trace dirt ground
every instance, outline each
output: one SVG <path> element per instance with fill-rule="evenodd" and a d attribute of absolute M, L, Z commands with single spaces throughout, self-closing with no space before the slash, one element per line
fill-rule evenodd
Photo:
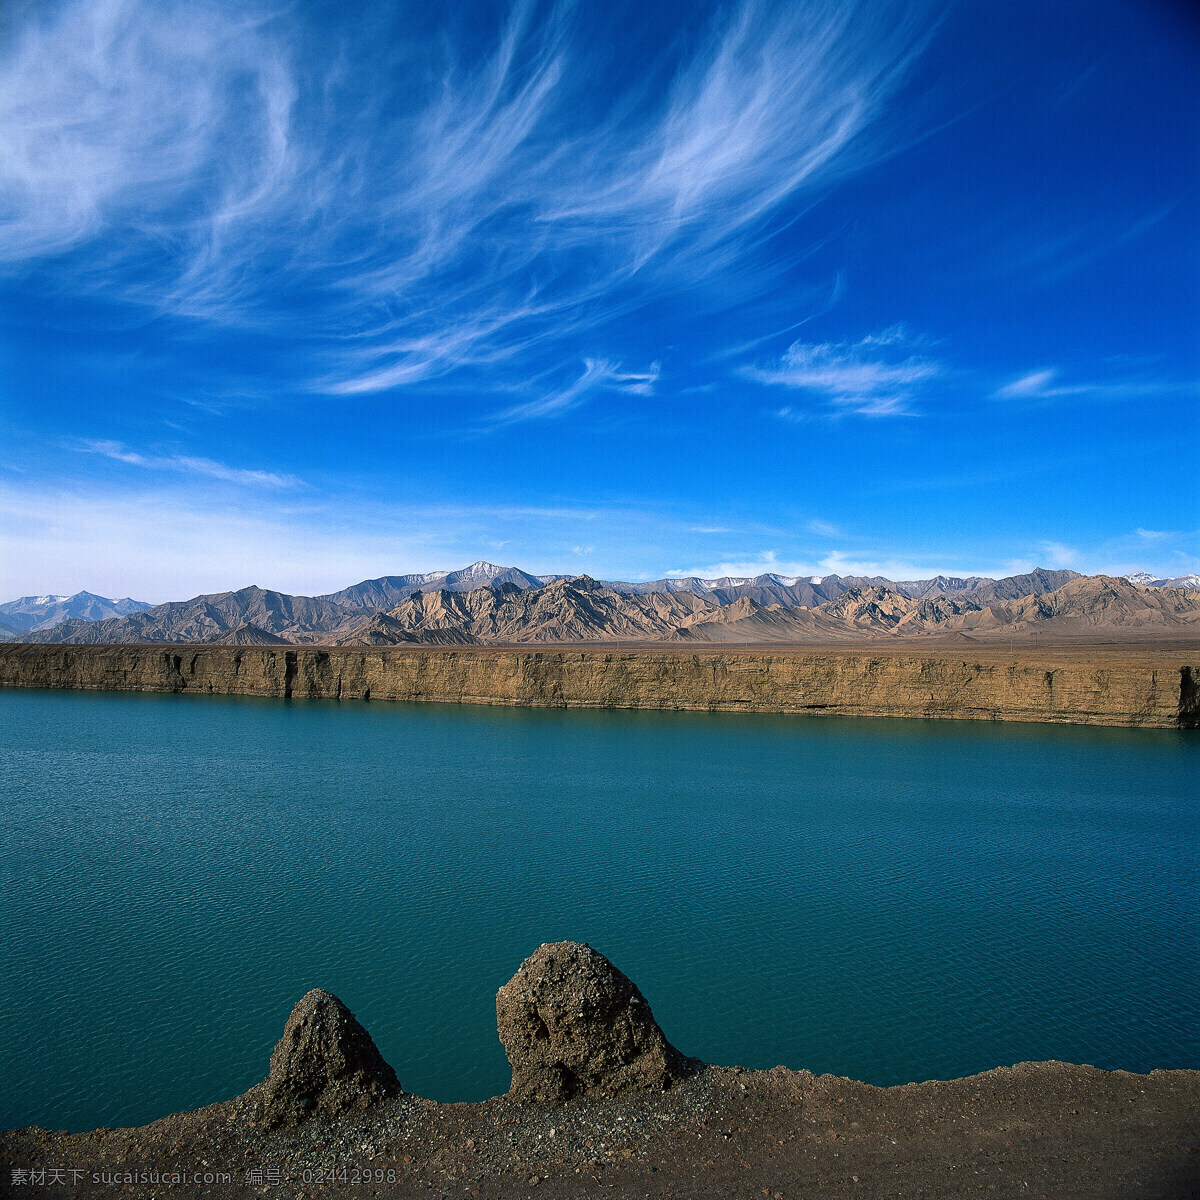
<path fill-rule="evenodd" d="M 1035 1197 L 1125 1200 L 1200 1197 L 1200 1071 L 1157 1071 L 1145 1076 L 1052 1062 L 1001 1068 L 969 1078 L 880 1089 L 850 1080 L 779 1068 L 766 1072 L 711 1067 L 667 1093 L 535 1107 L 499 1098 L 478 1104 L 440 1104 L 407 1095 L 329 1123 L 313 1117 L 294 1130 L 260 1131 L 248 1119 L 253 1094 L 134 1129 L 70 1135 L 31 1129 L 0 1134 L 1 1188 L 15 1195 L 155 1197 L 467 1197 L 708 1197 L 785 1200 L 801 1197 Z"/>

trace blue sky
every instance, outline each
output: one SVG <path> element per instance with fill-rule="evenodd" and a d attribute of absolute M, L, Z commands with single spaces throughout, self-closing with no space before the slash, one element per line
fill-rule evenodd
<path fill-rule="evenodd" d="M 1008 573 L 1037 566 L 1176 574 L 1200 569 L 1196 467 L 1200 435 L 1200 23 L 1190 5 L 1156 0 L 985 4 L 787 3 L 280 4 L 89 0 L 9 5 L 0 31 L 2 504 L 0 591 L 128 594 L 154 601 L 250 584 L 315 593 L 381 574 L 452 567 L 480 558 L 541 570 L 641 579 L 671 573 Z"/>

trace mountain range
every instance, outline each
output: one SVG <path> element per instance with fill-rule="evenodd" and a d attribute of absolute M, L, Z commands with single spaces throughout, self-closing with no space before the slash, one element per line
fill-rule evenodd
<path fill-rule="evenodd" d="M 558 580 L 537 590 L 522 590 L 509 585 L 460 593 L 441 592 L 413 595 L 387 613 L 380 613 L 339 639 L 345 644 L 495 644 L 660 641 L 690 641 L 712 643 L 806 643 L 884 637 L 955 636 L 971 640 L 1023 636 L 1036 630 L 1063 637 L 1094 636 L 1098 631 L 1118 636 L 1200 632 L 1200 593 L 1178 589 L 1146 589 L 1116 578 L 1077 576 L 1059 588 L 1002 600 L 979 598 L 967 590 L 914 597 L 887 586 L 849 587 L 834 599 L 815 606 L 762 604 L 747 594 L 724 604 L 689 592 L 621 594 L 585 576 Z"/>
<path fill-rule="evenodd" d="M 151 608 L 150 604 L 128 598 L 110 599 L 85 591 L 69 596 L 56 595 L 26 596 L 0 605 L 0 636 L 14 637 L 50 628 L 65 620 L 94 621 L 136 613 Z"/>
<path fill-rule="evenodd" d="M 6 633 L 7 639 L 59 643 L 454 645 L 604 642 L 805 643 L 881 637 L 945 636 L 977 640 L 1025 635 L 1037 630 L 1063 637 L 1097 636 L 1107 631 L 1118 637 L 1200 634 L 1200 582 L 1152 580 L 1150 584 L 1068 571 L 1039 570 L 1001 579 L 939 576 L 924 580 L 892 581 L 876 577 L 790 577 L 772 574 L 749 577 L 665 579 L 638 584 L 559 575 L 535 576 L 518 568 L 480 562 L 458 571 L 383 577 L 319 597 L 295 596 L 255 586 L 153 606 L 92 596 L 26 598 L 0 608 L 41 623 Z M 74 602 L 79 614 L 46 625 L 45 612 Z"/>

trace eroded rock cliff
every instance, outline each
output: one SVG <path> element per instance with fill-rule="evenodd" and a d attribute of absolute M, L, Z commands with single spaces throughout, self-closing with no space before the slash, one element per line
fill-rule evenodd
<path fill-rule="evenodd" d="M 374 699 L 562 707 L 672 709 L 1037 721 L 1169 728 L 1200 725 L 1200 660 L 1187 651 L 1105 654 L 1084 649 L 1033 656 L 971 651 L 832 650 L 534 649 L 360 647 L 186 646 L 82 646 L 0 645 L 0 686 L 200 693 L 324 699 Z"/>

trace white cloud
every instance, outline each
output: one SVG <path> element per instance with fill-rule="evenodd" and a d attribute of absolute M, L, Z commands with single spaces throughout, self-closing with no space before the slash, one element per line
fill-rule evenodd
<path fill-rule="evenodd" d="M 1172 213 L 1178 202 L 1171 202 L 1144 213 L 1134 221 L 1121 223 L 1105 220 L 1074 223 L 1057 234 L 1045 236 L 1038 232 L 1046 228 L 1044 210 L 1033 211 L 1030 207 L 1011 209 L 1010 218 L 1015 231 L 1006 237 L 993 228 L 988 234 L 988 245 L 985 255 L 997 273 L 1016 277 L 1023 288 L 1041 288 L 1069 277 L 1093 265 L 1114 251 L 1135 241 L 1154 228 Z"/>
<path fill-rule="evenodd" d="M 906 559 L 891 557 L 868 559 L 836 551 L 813 560 L 781 560 L 776 551 L 764 551 L 757 554 L 733 558 L 691 569 L 667 571 L 668 576 L 698 576 L 702 578 L 714 578 L 726 576 L 751 577 L 767 573 L 790 577 L 863 576 L 883 576 L 892 580 L 929 577 L 939 573 L 956 573 L 939 567 L 923 566 Z"/>
<path fill-rule="evenodd" d="M 877 577 L 897 581 L 931 578 L 938 575 L 965 577 L 974 575 L 994 578 L 1031 571 L 1036 566 L 1069 566 L 1058 560 L 1067 548 L 1046 543 L 1037 555 L 1027 558 L 989 560 L 981 556 L 965 561 L 951 554 L 927 554 L 906 556 L 902 554 L 836 550 L 812 559 L 781 559 L 777 551 L 761 551 L 685 569 L 674 569 L 664 572 L 666 576 L 713 578 L 725 576 L 750 577 L 768 573 L 789 577 Z"/>
<path fill-rule="evenodd" d="M 71 594 L 83 588 L 105 595 L 131 595 L 154 603 L 253 584 L 300 594 L 322 594 L 379 575 L 453 568 L 485 556 L 499 544 L 519 565 L 545 574 L 560 564 L 542 559 L 546 544 L 568 546 L 597 531 L 597 510 L 587 507 L 490 506 L 395 504 L 341 496 L 322 498 L 307 492 L 291 504 L 246 505 L 220 489 L 184 489 L 158 486 L 121 491 L 85 486 L 51 489 L 11 478 L 0 494 L 0 597 L 52 592 Z M 602 528 L 619 527 L 618 517 L 611 513 Z"/>
<path fill-rule="evenodd" d="M 912 415 L 919 391 L 943 371 L 939 362 L 907 353 L 916 343 L 898 327 L 849 343 L 793 343 L 781 359 L 765 366 L 745 368 L 743 374 L 759 382 L 799 391 L 820 402 L 822 413 L 852 413 L 869 416 L 891 416 Z M 784 419 L 805 420 L 811 415 L 810 411 L 789 405 L 776 411 Z"/>
<path fill-rule="evenodd" d="M 947 569 L 943 562 L 936 565 L 893 556 L 864 557 L 860 554 L 835 551 L 821 559 L 821 573 L 828 575 L 882 577 L 893 580 L 902 580 L 931 577 L 938 574 L 957 574 L 953 568 Z"/>
<path fill-rule="evenodd" d="M 1041 370 L 1023 376 L 1000 388 L 995 394 L 999 397 L 1017 397 L 1040 396 L 1048 394 L 1048 390 L 1057 373 L 1055 370 Z"/>
<path fill-rule="evenodd" d="M 813 518 L 807 524 L 807 529 L 812 532 L 824 537 L 841 537 L 839 529 L 831 523 L 819 519 Z"/>
<path fill-rule="evenodd" d="M 249 487 L 292 488 L 303 486 L 302 481 L 291 475 L 237 468 L 203 457 L 183 455 L 160 456 L 148 455 L 133 451 L 116 441 L 83 439 L 74 444 L 73 448 L 83 452 L 95 454 L 122 463 L 156 471 L 174 471 Z"/>
<path fill-rule="evenodd" d="M 1079 553 L 1075 548 L 1056 541 L 1044 541 L 1040 544 L 1041 554 L 1040 560 L 1054 569 L 1075 568 L 1081 559 Z"/>
<path fill-rule="evenodd" d="M 659 376 L 659 364 L 655 363 L 645 372 L 622 371 L 618 364 L 602 360 L 585 359 L 583 374 L 566 387 L 530 401 L 509 407 L 495 414 L 493 420 L 498 423 L 507 423 L 538 418 L 560 416 L 584 403 L 591 395 L 605 391 L 645 396 L 650 395 Z"/>
<path fill-rule="evenodd" d="M 767 573 L 772 573 L 787 576 L 801 576 L 821 573 L 818 566 L 812 563 L 780 560 L 776 551 L 767 550 L 700 566 L 671 569 L 664 573 L 665 577 L 698 577 L 703 578 L 738 577 L 751 577 Z"/>
<path fill-rule="evenodd" d="M 924 548 L 916 554 L 903 544 L 837 549 L 807 556 L 774 547 L 731 553 L 715 561 L 696 555 L 690 565 L 664 570 L 663 563 L 694 539 L 701 551 L 707 539 L 673 516 L 632 500 L 624 509 L 581 506 L 396 504 L 357 496 L 320 497 L 311 490 L 264 505 L 239 503 L 224 490 L 158 486 L 116 491 L 84 486 L 50 489 L 13 474 L 0 492 L 0 599 L 25 594 L 71 594 L 83 588 L 107 595 L 130 595 L 153 603 L 254 584 L 300 594 L 321 594 L 378 575 L 452 568 L 505 551 L 501 562 L 538 573 L 569 573 L 572 556 L 587 555 L 589 573 L 599 578 L 646 579 L 685 575 L 883 576 L 892 579 L 927 578 L 937 574 L 1003 576 L 1043 566 L 1122 575 L 1142 568 L 1162 577 L 1200 571 L 1200 533 L 1189 531 L 1150 542 L 1135 532 L 1102 544 L 1047 542 L 1034 546 Z"/>
<path fill-rule="evenodd" d="M 280 205 L 302 168 L 291 136 L 296 87 L 284 43 L 251 8 L 242 13 L 200 2 L 145 5 L 132 0 L 89 0 L 29 12 L 22 28 L 9 31 L 3 63 L 6 85 L 0 98 L 0 149 L 4 165 L 2 192 L 8 227 L 1 254 L 11 262 L 49 256 L 98 240 L 105 246 L 91 268 L 97 284 L 119 260 L 136 271 L 125 280 L 130 298 L 150 297 L 165 307 L 202 308 L 227 294 L 236 265 L 224 251 L 240 254 L 229 242 L 240 224 Z M 173 277 L 149 288 L 139 275 L 154 252 Z"/>
<path fill-rule="evenodd" d="M 587 336 L 647 292 L 710 290 L 716 306 L 744 303 L 773 278 L 772 263 L 755 250 L 786 202 L 888 152 L 880 117 L 919 51 L 927 25 L 923 7 L 834 0 L 786 6 L 746 0 L 721 14 L 676 64 L 659 63 L 667 83 L 653 94 L 623 95 L 584 125 L 603 62 L 578 38 L 566 2 L 535 21 L 533 5 L 517 4 L 488 52 L 465 58 L 446 40 L 421 44 L 421 71 L 411 69 L 416 46 L 372 57 L 327 36 L 316 53 L 301 9 L 274 9 L 257 0 L 233 7 L 210 0 L 68 0 L 50 8 L 29 7 L 4 40 L 0 189 L 9 228 L 1 250 L 11 264 L 55 261 L 61 284 L 174 314 L 305 336 L 316 347 L 312 389 L 341 395 L 386 391 L 469 370 L 558 356 L 535 370 L 566 366 L 555 344 L 570 342 L 573 356 L 588 353 Z M 340 38 L 369 38 L 376 12 L 338 23 Z M 711 279 L 736 262 L 745 292 L 711 290 Z"/>
<path fill-rule="evenodd" d="M 1058 368 L 1043 368 L 1023 375 L 1000 387 L 993 394 L 994 398 L 1032 402 L 1046 402 L 1072 398 L 1108 401 L 1200 393 L 1200 386 L 1195 381 L 1179 382 L 1128 375 L 1099 381 L 1094 380 L 1069 383 L 1058 383 L 1061 373 Z"/>
<path fill-rule="evenodd" d="M 313 594 L 333 590 L 382 571 L 371 569 L 382 561 L 401 562 L 433 556 L 419 534 L 354 531 L 287 513 L 264 514 L 229 504 L 212 503 L 164 490 L 122 496 L 70 491 L 19 493 L 9 490 L 4 497 L 4 518 L 0 532 L 0 571 L 6 590 L 15 594 L 39 580 L 52 580 L 67 595 L 83 588 L 106 595 L 129 595 L 154 603 L 254 584 Z M 396 527 L 409 531 L 420 526 L 406 524 Z"/>

